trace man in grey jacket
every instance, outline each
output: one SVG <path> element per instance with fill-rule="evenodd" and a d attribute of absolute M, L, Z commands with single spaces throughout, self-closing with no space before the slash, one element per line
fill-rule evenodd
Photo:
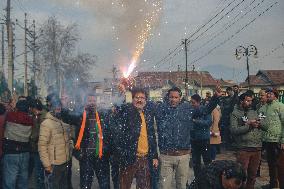
<path fill-rule="evenodd" d="M 261 149 L 262 145 L 261 136 L 261 127 L 260 122 L 258 118 L 257 112 L 251 108 L 252 101 L 252 97 L 250 93 L 245 93 L 240 96 L 240 103 L 234 107 L 234 109 L 231 115 L 231 119 L 230 130 L 232 134 L 234 141 L 233 145 L 237 150 L 237 162 L 241 163 L 248 176 L 245 188 L 248 189 L 253 189 L 256 179 L 256 175 L 257 171 L 261 158 Z"/>

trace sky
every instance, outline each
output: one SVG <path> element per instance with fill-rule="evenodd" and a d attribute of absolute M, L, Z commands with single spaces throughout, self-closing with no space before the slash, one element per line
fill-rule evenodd
<path fill-rule="evenodd" d="M 139 52 L 139 57 L 133 75 L 140 71 L 176 71 L 179 64 L 181 70 L 185 70 L 185 52 L 182 42 L 185 38 L 189 38 L 188 49 L 188 69 L 192 70 L 193 64 L 196 71 L 208 71 L 216 78 L 230 79 L 241 83 L 247 75 L 246 66 L 246 56 L 237 61 L 235 54 L 236 48 L 240 45 L 244 46 L 255 45 L 258 51 L 257 57 L 249 56 L 250 73 L 254 74 L 261 69 L 284 69 L 284 11 L 284 0 L 162 0 L 59 0 L 12 0 L 12 20 L 18 19 L 20 23 L 24 23 L 24 12 L 28 13 L 29 24 L 34 18 L 38 28 L 50 16 L 56 16 L 61 23 L 65 25 L 77 23 L 80 36 L 77 52 L 87 52 L 97 56 L 97 61 L 90 71 L 94 82 L 112 76 L 111 69 L 114 64 L 120 71 L 124 71 L 130 65 L 138 45 L 143 44 L 143 48 Z M 16 47 L 16 54 L 21 54 L 23 45 L 21 29 L 16 27 Z M 158 9 L 147 31 L 143 26 L 147 13 L 152 13 Z M 16 60 L 16 77 L 21 77 L 23 68 L 22 63 L 23 59 L 20 55 Z M 1 19 L 5 13 L 6 0 L 1 0 Z M 137 39 L 144 31 L 145 40 L 142 42 Z"/>

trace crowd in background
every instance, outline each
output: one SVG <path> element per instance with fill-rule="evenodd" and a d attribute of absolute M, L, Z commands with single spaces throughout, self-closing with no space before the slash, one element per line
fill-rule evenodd
<path fill-rule="evenodd" d="M 211 189 L 254 188 L 261 161 L 262 152 L 265 151 L 269 168 L 270 188 L 284 188 L 284 105 L 277 100 L 279 94 L 276 89 L 268 88 L 259 91 L 258 97 L 250 90 L 239 92 L 238 86 L 226 88 L 226 95 L 217 87 L 213 96 L 209 91 L 203 100 L 198 94 L 193 94 L 189 101 L 185 100 L 180 89 L 176 87 L 171 88 L 166 95 L 163 102 L 153 102 L 147 100 L 147 94 L 144 89 L 132 88 L 132 102 L 116 106 L 108 110 L 98 108 L 95 93 L 86 93 L 83 98 L 82 103 L 70 109 L 65 101 L 59 98 L 58 93 L 52 93 L 47 96 L 45 105 L 41 100 L 23 96 L 13 99 L 6 93 L 1 97 L 0 110 L 0 146 L 1 168 L 0 175 L 2 188 L 7 189 L 43 188 L 50 189 L 72 189 L 72 156 L 79 160 L 80 172 L 80 188 L 91 188 L 95 174 L 101 189 L 109 189 L 112 181 L 114 189 L 130 189 L 134 178 L 136 178 L 136 188 L 169 189 L 175 187 L 179 189 Z M 236 161 L 217 161 L 215 156 L 223 150 L 234 150 L 236 154 Z M 188 179 L 191 163 L 195 178 L 191 183 Z M 122 86 L 121 93 L 126 92 Z M 34 179 L 34 184 L 28 184 Z"/>

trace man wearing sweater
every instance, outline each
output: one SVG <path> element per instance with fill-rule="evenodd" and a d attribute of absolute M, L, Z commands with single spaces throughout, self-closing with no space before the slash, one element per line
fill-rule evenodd
<path fill-rule="evenodd" d="M 33 125 L 33 121 L 32 117 L 28 114 L 29 106 L 27 100 L 19 100 L 16 104 L 16 112 L 8 112 L 6 119 L 6 125 L 4 135 L 3 150 L 4 154 L 3 161 L 3 188 L 8 189 L 12 189 L 16 188 L 27 189 L 28 187 L 28 170 L 30 153 L 29 152 L 30 148 L 29 141 Z"/>

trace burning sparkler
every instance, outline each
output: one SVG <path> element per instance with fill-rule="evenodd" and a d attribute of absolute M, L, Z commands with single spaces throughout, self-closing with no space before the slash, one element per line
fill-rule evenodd
<path fill-rule="evenodd" d="M 157 21 L 159 18 L 161 10 L 162 10 L 161 5 L 161 0 L 155 0 L 149 1 L 145 0 L 145 3 L 151 8 L 143 14 L 145 14 L 145 19 L 144 19 L 142 24 L 141 25 L 141 29 L 139 33 L 139 35 L 136 41 L 136 48 L 131 60 L 131 63 L 128 68 L 126 72 L 123 72 L 123 76 L 126 78 L 128 78 L 135 68 L 137 64 L 142 53 L 143 53 L 145 44 L 149 38 L 149 37 L 151 33 L 150 33 L 154 25 Z M 141 9 L 138 11 L 142 12 L 145 10 Z M 137 24 L 133 27 L 137 28 Z"/>
<path fill-rule="evenodd" d="M 122 71 L 124 77 L 127 78 L 129 77 L 137 65 L 139 61 L 140 57 L 144 51 L 145 42 L 146 43 L 150 36 L 153 36 L 153 28 L 159 23 L 159 19 L 162 11 L 162 0 L 96 0 L 73 0 L 71 2 L 81 8 L 85 8 L 90 10 L 94 10 L 94 14 L 101 20 L 106 20 L 101 24 L 111 23 L 111 30 L 115 36 L 114 37 L 115 43 L 121 45 L 117 48 L 121 57 L 124 57 L 123 52 L 129 52 L 133 54 L 130 60 L 130 64 L 126 71 Z M 69 3 L 70 5 L 70 0 L 60 0 L 60 2 Z"/>

